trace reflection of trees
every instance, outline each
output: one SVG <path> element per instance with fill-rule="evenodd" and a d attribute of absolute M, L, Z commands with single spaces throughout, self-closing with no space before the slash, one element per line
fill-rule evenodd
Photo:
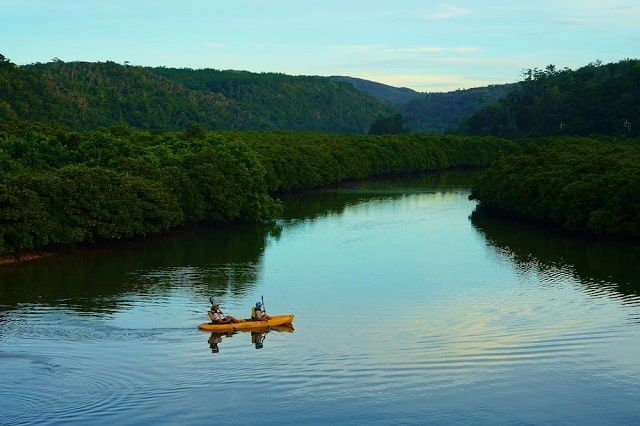
<path fill-rule="evenodd" d="M 247 291 L 255 282 L 260 269 L 260 259 L 265 247 L 267 236 L 278 231 L 274 225 L 239 224 L 188 230 L 160 237 L 118 244 L 113 246 L 79 251 L 70 255 L 61 255 L 30 262 L 7 265 L 0 268 L 0 304 L 11 307 L 21 303 L 50 303 L 83 312 L 110 312 L 116 310 L 121 295 L 132 292 L 160 296 L 176 286 L 191 286 L 202 295 L 241 294 Z"/>
<path fill-rule="evenodd" d="M 547 273 L 552 274 L 559 267 L 570 265 L 576 278 L 590 289 L 600 289 L 611 288 L 623 295 L 640 295 L 640 265 L 637 261 L 640 257 L 640 247 L 630 242 L 615 241 L 599 241 L 579 236 L 564 233 L 527 222 L 523 222 L 513 218 L 499 217 L 478 206 L 471 216 L 472 225 L 485 236 L 488 244 L 501 254 L 507 255 L 520 270 L 528 271 L 534 268 L 543 274 Z"/>
<path fill-rule="evenodd" d="M 363 203 L 375 199 L 390 198 L 397 198 L 411 193 L 428 191 L 432 192 L 440 190 L 449 191 L 455 188 L 469 188 L 473 179 L 478 175 L 479 171 L 475 170 L 453 170 L 451 171 L 390 177 L 343 183 L 334 187 L 324 188 L 299 192 L 291 194 L 283 194 L 278 197 L 284 201 L 285 207 L 282 217 L 286 220 L 293 219 L 309 219 L 334 214 L 342 214 L 347 206 Z"/>
<path fill-rule="evenodd" d="M 262 256 L 269 238 L 276 238 L 288 228 L 272 224 L 236 224 L 186 230 L 162 236 L 151 237 L 140 241 L 118 243 L 110 246 L 78 251 L 69 255 L 61 255 L 30 262 L 0 266 L 0 310 L 26 303 L 60 306 L 81 312 L 114 312 L 126 303 L 126 294 L 137 294 L 161 297 L 177 287 L 188 287 L 204 301 L 210 296 L 221 298 L 226 295 L 241 296 L 250 292 L 260 273 Z M 332 214 L 343 214 L 345 207 L 376 199 L 402 197 L 409 193 L 449 191 L 470 187 L 470 172 L 448 172 L 349 183 L 338 187 L 282 195 L 286 210 L 282 218 L 286 222 L 297 219 L 309 219 Z"/>

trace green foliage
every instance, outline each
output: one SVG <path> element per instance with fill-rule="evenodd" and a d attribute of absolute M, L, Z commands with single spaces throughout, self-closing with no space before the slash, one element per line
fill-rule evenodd
<path fill-rule="evenodd" d="M 543 146 L 532 144 L 525 152 L 500 158 L 491 165 L 474 186 L 471 197 L 480 201 L 481 205 L 489 208 L 554 224 L 571 231 L 592 233 L 598 235 L 640 237 L 640 146 L 613 139 L 601 140 L 578 138 L 559 138 L 544 142 Z"/>
<path fill-rule="evenodd" d="M 46 245 L 49 243 L 49 235 L 54 225 L 43 203 L 37 193 L 12 182 L 0 182 L 0 253 L 9 253 Z"/>
<path fill-rule="evenodd" d="M 13 184 L 37 194 L 54 224 L 50 232 L 42 239 L 52 244 L 66 245 L 124 238 L 150 233 L 163 231 L 181 223 L 182 216 L 175 196 L 166 190 L 161 184 L 138 177 L 134 178 L 112 170 L 82 165 L 67 166 L 51 172 L 20 176 Z"/>
<path fill-rule="evenodd" d="M 535 69 L 525 71 L 525 78 L 512 93 L 496 104 L 491 105 L 470 117 L 460 128 L 462 134 L 491 135 L 505 137 L 514 137 L 558 135 L 602 135 L 636 137 L 640 136 L 640 60 L 627 59 L 619 62 L 604 65 L 599 62 L 592 63 L 575 71 L 567 69 L 559 71 L 551 64 L 543 70 Z"/>
<path fill-rule="evenodd" d="M 369 134 L 378 135 L 409 133 L 409 129 L 405 126 L 406 118 L 401 114 L 396 114 L 386 117 L 379 117 L 375 120 L 372 123 L 369 130 Z"/>
<path fill-rule="evenodd" d="M 351 77 L 335 76 L 329 78 L 333 80 L 349 82 L 362 91 L 371 94 L 396 106 L 401 114 L 406 117 L 405 125 L 413 133 L 454 133 L 460 124 L 475 112 L 502 99 L 515 88 L 515 84 L 505 84 L 467 89 L 460 89 L 450 92 L 420 93 L 410 89 L 393 87 L 371 81 Z"/>
<path fill-rule="evenodd" d="M 210 69 L 193 70 L 187 69 L 153 68 L 148 71 L 180 84 L 199 93 L 214 93 L 220 95 L 230 103 L 228 111 L 210 111 L 210 113 L 220 113 L 215 126 L 202 125 L 210 129 L 261 130 L 281 129 L 332 132 L 363 133 L 367 132 L 369 123 L 380 114 L 389 114 L 396 110 L 393 106 L 375 97 L 358 90 L 350 83 L 333 81 L 328 78 L 311 76 L 291 76 L 275 73 L 252 73 L 244 71 L 225 71 Z"/>
<path fill-rule="evenodd" d="M 400 135 L 372 136 L 349 134 L 286 132 L 206 132 L 196 125 L 181 132 L 139 131 L 121 125 L 82 132 L 67 132 L 55 124 L 35 124 L 0 121 L 0 163 L 4 165 L 0 187 L 0 254 L 48 246 L 70 246 L 151 234 L 190 224 L 272 219 L 281 213 L 282 203 L 270 195 L 278 192 L 309 188 L 382 174 L 416 172 L 445 168 L 481 166 L 498 156 L 519 149 L 515 143 L 493 138 L 466 138 L 455 136 Z"/>
<path fill-rule="evenodd" d="M 337 135 L 318 133 L 276 132 L 234 132 L 222 134 L 226 137 L 243 140 L 255 150 L 266 171 L 265 181 L 270 192 L 278 192 L 323 186 L 343 181 L 396 173 L 413 173 L 448 168 L 485 166 L 495 157 L 519 150 L 515 143 L 493 138 L 468 138 L 456 136 L 403 134 L 399 135 Z"/>
<path fill-rule="evenodd" d="M 114 63 L 65 62 L 57 60 L 46 64 L 41 63 L 18 67 L 7 61 L 0 61 L 0 119 L 44 122 L 55 120 L 70 128 L 78 131 L 117 126 L 148 130 L 180 131 L 194 124 L 204 130 L 228 129 L 253 130 L 287 129 L 332 132 L 365 133 L 372 120 L 379 115 L 387 115 L 397 110 L 391 104 L 357 89 L 349 83 L 333 81 L 323 77 L 289 76 L 281 74 L 240 72 L 232 71 L 150 68 L 122 65 Z"/>
<path fill-rule="evenodd" d="M 400 107 L 403 115 L 407 117 L 407 125 L 413 132 L 436 133 L 455 133 L 458 126 L 475 113 L 499 101 L 510 93 L 516 88 L 516 84 L 503 84 L 442 93 L 424 93 L 421 97 L 412 100 Z"/>

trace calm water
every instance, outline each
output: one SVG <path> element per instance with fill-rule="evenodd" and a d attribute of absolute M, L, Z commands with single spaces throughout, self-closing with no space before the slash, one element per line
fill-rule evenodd
<path fill-rule="evenodd" d="M 640 249 L 632 244 L 592 243 L 517 224 L 496 221 L 475 210 L 475 204 L 468 200 L 469 177 L 451 174 L 361 184 L 314 192 L 287 202 L 288 210 L 275 225 L 193 231 L 151 241 L 0 267 L 0 424 L 368 424 L 640 424 Z M 269 313 L 295 313 L 295 330 L 215 336 L 197 330 L 198 323 L 205 321 L 210 295 L 220 301 L 224 311 L 242 318 L 262 295 Z"/>

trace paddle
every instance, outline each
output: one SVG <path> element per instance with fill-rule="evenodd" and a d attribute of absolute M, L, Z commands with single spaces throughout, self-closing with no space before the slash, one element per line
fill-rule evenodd
<path fill-rule="evenodd" d="M 265 297 L 261 296 L 262 309 L 263 311 L 263 317 L 265 321 L 268 321 L 268 319 L 264 317 L 264 315 L 267 315 L 266 310 L 266 308 L 264 304 L 264 298 Z M 267 332 L 270 330 L 270 327 L 268 327 Z"/>

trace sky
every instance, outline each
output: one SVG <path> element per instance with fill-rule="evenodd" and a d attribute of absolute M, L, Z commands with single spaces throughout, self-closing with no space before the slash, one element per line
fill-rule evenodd
<path fill-rule="evenodd" d="M 17 66 L 54 60 L 127 63 L 131 65 L 244 70 L 254 72 L 274 72 L 292 75 L 344 75 L 371 80 L 398 87 L 408 87 L 421 92 L 443 92 L 520 81 L 524 70 L 555 65 L 557 69 L 576 69 L 598 60 L 607 63 L 640 58 L 640 0 L 469 0 L 447 1 L 412 0 L 131 0 L 0 0 L 0 53 Z"/>

